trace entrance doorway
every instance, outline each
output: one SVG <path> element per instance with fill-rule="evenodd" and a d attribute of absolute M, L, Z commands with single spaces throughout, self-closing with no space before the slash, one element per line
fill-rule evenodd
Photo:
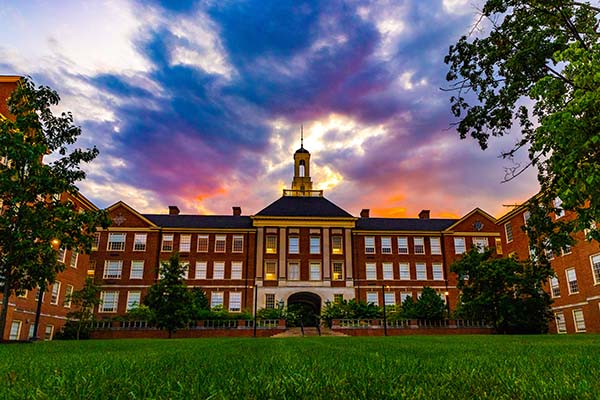
<path fill-rule="evenodd" d="M 318 326 L 321 308 L 321 297 L 311 292 L 300 292 L 291 295 L 288 299 L 288 311 L 297 315 L 292 324 L 293 325 L 300 326 L 301 322 L 305 326 L 313 327 Z"/>

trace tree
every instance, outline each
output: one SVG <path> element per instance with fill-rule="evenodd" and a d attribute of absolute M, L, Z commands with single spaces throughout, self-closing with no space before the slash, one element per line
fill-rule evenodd
<path fill-rule="evenodd" d="M 488 0 L 481 11 L 479 21 L 472 33 L 481 28 L 480 35 L 464 36 L 450 48 L 445 60 L 449 67 L 447 78 L 456 94 L 451 97 L 452 112 L 458 118 L 457 129 L 461 137 L 473 136 L 485 150 L 491 136 L 502 136 L 513 130 L 520 130 L 521 136 L 512 148 L 501 155 L 510 160 L 523 148 L 528 152 L 528 163 L 524 165 L 516 164 L 507 170 L 506 180 L 512 179 L 531 166 L 536 168 L 541 191 L 529 204 L 531 211 L 540 214 L 540 218 L 528 224 L 537 237 L 531 242 L 539 254 L 548 243 L 556 250 L 569 241 L 569 235 L 576 231 L 590 228 L 589 237 L 600 241 L 600 232 L 594 222 L 600 220 L 600 109 L 600 36 L 598 32 L 598 18 L 600 9 L 583 2 L 568 0 Z M 574 219 L 568 222 L 551 220 L 548 213 L 559 211 L 553 201 L 558 198 L 562 201 L 560 208 L 573 212 Z"/>
<path fill-rule="evenodd" d="M 444 302 L 437 292 L 430 287 L 424 287 L 420 296 L 414 306 L 413 312 L 415 317 L 413 318 L 429 320 L 439 320 L 443 319 L 446 313 L 446 307 Z"/>
<path fill-rule="evenodd" d="M 62 113 L 59 117 L 53 114 L 51 107 L 58 104 L 60 98 L 56 92 L 45 86 L 36 88 L 29 79 L 23 78 L 6 103 L 14 119 L 4 119 L 0 121 L 0 154 L 3 158 L 0 164 L 0 199 L 2 206 L 0 214 L 0 284 L 3 300 L 0 316 L 0 342 L 5 328 L 10 296 L 37 287 L 46 287 L 54 281 L 56 274 L 64 269 L 65 265 L 57 260 L 56 243 L 67 249 L 75 249 L 80 252 L 90 252 L 93 235 L 97 226 L 108 227 L 108 216 L 102 211 L 77 212 L 72 203 L 65 201 L 65 195 L 77 196 L 78 190 L 75 183 L 86 178 L 80 164 L 92 161 L 98 154 L 97 149 L 72 149 L 82 130 L 73 124 L 73 116 L 69 113 Z M 54 160 L 44 164 L 43 160 L 48 154 Z"/>
<path fill-rule="evenodd" d="M 84 286 L 80 290 L 73 292 L 69 299 L 76 308 L 77 310 L 68 313 L 67 317 L 71 320 L 67 323 L 69 327 L 65 326 L 64 333 L 68 330 L 70 326 L 74 325 L 75 331 L 75 336 L 76 340 L 80 340 L 83 331 L 85 337 L 89 337 L 89 324 L 93 321 L 94 317 L 93 311 L 95 307 L 99 305 L 101 301 L 99 296 L 101 289 L 94 281 L 92 277 L 87 277 Z"/>
<path fill-rule="evenodd" d="M 192 307 L 193 299 L 191 293 L 187 288 L 183 278 L 185 271 L 184 266 L 179 262 L 179 253 L 174 253 L 167 262 L 162 263 L 159 270 L 159 280 L 149 288 L 148 293 L 144 300 L 144 304 L 148 306 L 152 311 L 157 325 L 160 329 L 167 329 L 170 339 L 174 330 L 185 327 L 192 321 Z"/>
<path fill-rule="evenodd" d="M 472 249 L 461 258 L 452 264 L 451 271 L 458 275 L 458 282 L 457 287 L 461 292 L 460 303 L 456 313 L 462 317 L 472 319 L 481 319 L 492 325 L 498 333 L 542 333 L 547 331 L 549 320 L 552 316 L 550 309 L 551 300 L 549 296 L 543 289 L 543 284 L 553 274 L 550 268 L 543 270 L 531 262 L 521 262 L 514 258 L 493 258 L 491 249 L 481 253 L 476 249 Z"/>

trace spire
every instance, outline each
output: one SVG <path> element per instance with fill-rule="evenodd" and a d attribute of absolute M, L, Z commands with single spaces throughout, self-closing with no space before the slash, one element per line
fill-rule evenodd
<path fill-rule="evenodd" d="M 303 126 L 301 123 L 301 149 L 303 149 Z"/>

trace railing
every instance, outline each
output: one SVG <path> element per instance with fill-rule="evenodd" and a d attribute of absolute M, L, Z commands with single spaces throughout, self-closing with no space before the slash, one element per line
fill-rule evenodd
<path fill-rule="evenodd" d="M 419 319 L 421 320 L 417 320 L 417 325 L 421 328 L 446 328 L 450 326 L 449 321 L 450 320 L 423 320 Z"/>
<path fill-rule="evenodd" d="M 456 320 L 456 326 L 460 328 L 491 328 L 492 326 L 484 321 L 478 320 Z"/>
<path fill-rule="evenodd" d="M 122 329 L 146 329 L 155 328 L 155 326 L 146 321 L 122 321 L 121 326 Z"/>
<path fill-rule="evenodd" d="M 254 320 L 203 320 L 191 322 L 186 329 L 254 329 Z M 100 320 L 90 323 L 91 330 L 143 330 L 158 329 L 155 325 L 145 321 L 121 321 Z M 256 329 L 273 329 L 281 326 L 280 321 L 275 319 L 268 319 L 264 320 L 256 320 Z"/>
<path fill-rule="evenodd" d="M 283 196 L 295 196 L 314 197 L 323 197 L 323 190 L 296 190 L 284 189 L 283 192 Z"/>
<path fill-rule="evenodd" d="M 408 319 L 399 319 L 397 320 L 387 320 L 386 326 L 389 328 L 408 329 L 421 329 L 440 328 L 444 329 L 473 328 L 491 328 L 491 326 L 483 321 L 469 320 L 450 320 L 446 319 L 438 320 Z M 382 329 L 384 326 L 384 319 L 337 319 L 333 321 L 332 328 L 347 329 L 359 328 L 362 329 Z"/>
<path fill-rule="evenodd" d="M 225 328 L 226 329 L 237 328 L 238 326 L 238 320 L 204 320 L 202 326 L 198 325 L 196 325 L 196 329 L 200 329 L 204 328 L 209 329 L 221 329 Z"/>

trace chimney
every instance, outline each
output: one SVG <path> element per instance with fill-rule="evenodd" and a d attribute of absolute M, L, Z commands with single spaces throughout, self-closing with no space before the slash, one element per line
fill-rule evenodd
<path fill-rule="evenodd" d="M 361 218 L 369 218 L 370 210 L 371 209 L 362 209 L 360 215 Z"/>
<path fill-rule="evenodd" d="M 430 219 L 430 210 L 421 210 L 419 214 L 418 213 L 419 219 Z"/>
<path fill-rule="evenodd" d="M 233 215 L 236 216 L 241 216 L 241 207 L 237 206 L 233 206 L 232 209 L 233 211 Z"/>
<path fill-rule="evenodd" d="M 180 211 L 178 207 L 176 206 L 169 206 L 169 215 L 179 215 Z"/>

